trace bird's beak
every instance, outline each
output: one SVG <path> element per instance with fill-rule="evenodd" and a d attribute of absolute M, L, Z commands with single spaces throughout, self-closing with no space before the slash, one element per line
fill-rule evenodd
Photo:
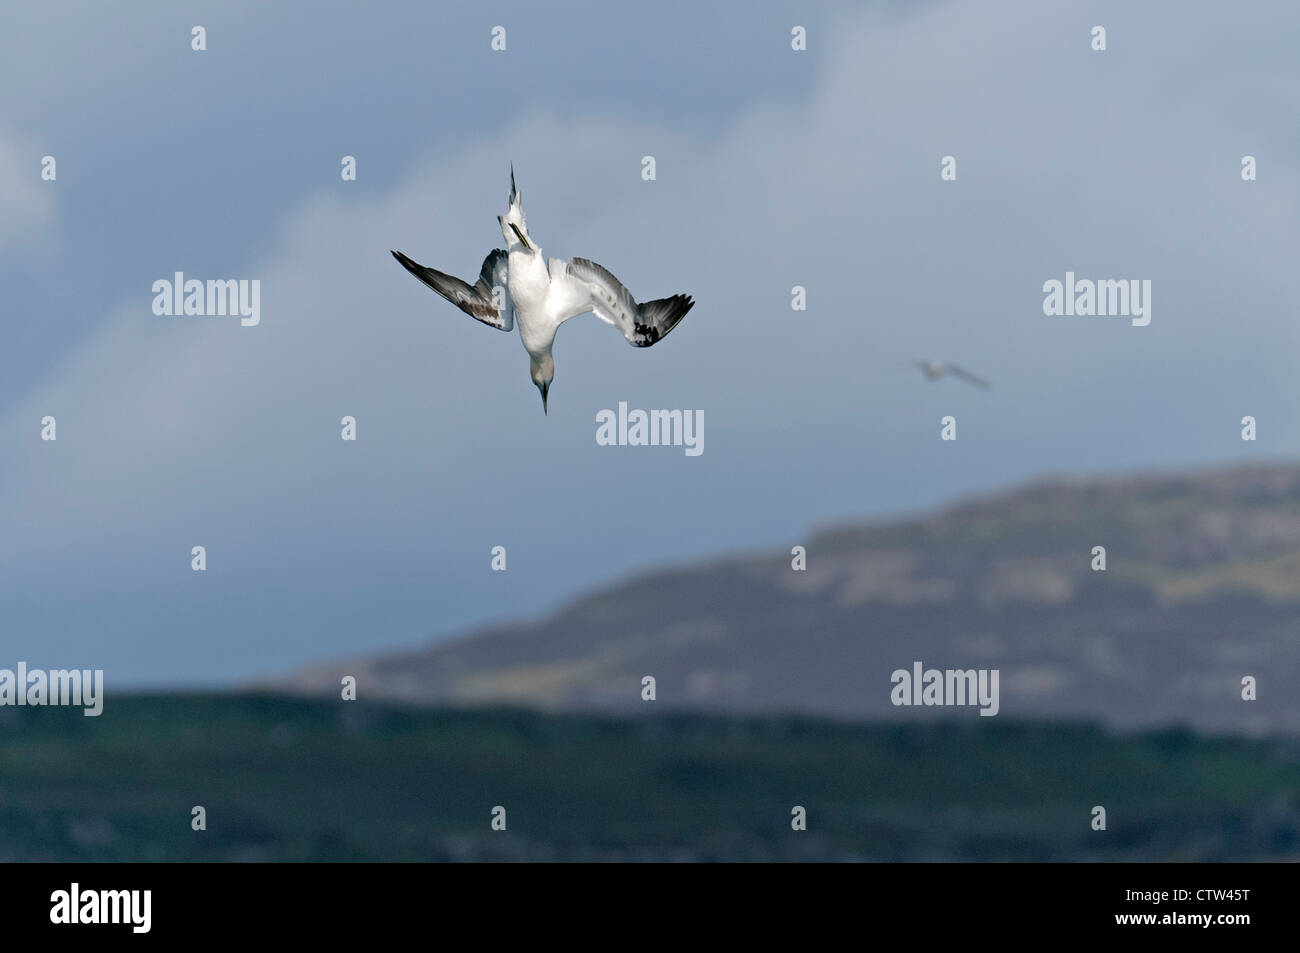
<path fill-rule="evenodd" d="M 532 247 L 528 240 L 518 226 L 512 222 L 511 227 L 518 238 L 525 248 L 531 251 Z"/>
<path fill-rule="evenodd" d="M 540 387 L 544 410 L 544 414 L 548 414 L 548 408 L 547 410 L 548 400 L 549 382 L 542 384 Z"/>

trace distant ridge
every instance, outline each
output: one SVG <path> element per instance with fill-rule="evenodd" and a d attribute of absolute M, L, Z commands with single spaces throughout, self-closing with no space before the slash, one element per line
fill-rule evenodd
<path fill-rule="evenodd" d="M 357 675 L 360 691 L 377 700 L 445 704 L 517 704 L 555 709 L 633 711 L 641 707 L 641 678 L 655 676 L 658 707 L 736 712 L 802 712 L 850 719 L 976 717 L 973 710 L 897 708 L 890 704 L 890 673 L 920 660 L 937 668 L 999 668 L 1002 713 L 1006 717 L 1087 717 L 1121 728 L 1184 724 L 1211 731 L 1300 732 L 1300 464 L 1276 464 L 1177 474 L 1051 479 L 906 519 L 825 528 L 807 540 L 807 571 L 793 572 L 788 551 L 654 571 L 578 598 L 547 619 L 482 630 L 416 651 L 314 666 L 287 681 L 293 692 L 338 694 L 341 675 Z M 1258 680 L 1258 701 L 1241 700 L 1242 677 Z M 1106 548 L 1106 571 L 1091 569 L 1095 545 Z"/>

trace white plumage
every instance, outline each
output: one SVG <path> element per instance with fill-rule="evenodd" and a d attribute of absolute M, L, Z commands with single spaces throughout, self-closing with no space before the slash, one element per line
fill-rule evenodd
<path fill-rule="evenodd" d="M 474 285 L 416 262 L 396 250 L 391 253 L 414 276 L 471 316 L 503 331 L 512 331 L 517 317 L 522 342 L 530 357 L 530 374 L 542 397 L 545 412 L 554 369 L 552 349 L 557 330 L 565 320 L 592 311 L 603 321 L 618 328 L 631 345 L 645 348 L 658 342 L 678 324 L 695 303 L 690 296 L 680 294 L 639 304 L 617 278 L 596 262 L 583 258 L 546 260 L 528 232 L 512 166 L 509 204 L 505 215 L 498 217 L 507 248 L 490 251 L 482 266 L 479 279 Z"/>

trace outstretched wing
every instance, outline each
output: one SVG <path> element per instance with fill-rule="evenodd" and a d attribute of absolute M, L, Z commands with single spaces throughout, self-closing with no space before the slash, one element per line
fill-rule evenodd
<path fill-rule="evenodd" d="M 679 294 L 638 304 L 621 282 L 599 264 L 584 258 L 575 258 L 566 263 L 565 274 L 572 284 L 566 289 L 563 320 L 591 309 L 603 320 L 617 327 L 634 347 L 649 347 L 665 337 L 695 304 L 690 296 Z"/>
<path fill-rule="evenodd" d="M 990 389 L 991 385 L 983 379 L 955 365 L 949 365 L 948 370 L 953 374 L 983 389 Z"/>
<path fill-rule="evenodd" d="M 413 275 L 426 285 L 467 313 L 484 323 L 507 332 L 514 328 L 514 306 L 508 292 L 507 275 L 507 251 L 497 248 L 489 253 L 483 263 L 478 281 L 472 286 L 458 278 L 419 264 L 400 252 L 392 251 L 393 256 Z M 502 307 L 498 309 L 493 299 L 495 287 L 500 289 Z"/>

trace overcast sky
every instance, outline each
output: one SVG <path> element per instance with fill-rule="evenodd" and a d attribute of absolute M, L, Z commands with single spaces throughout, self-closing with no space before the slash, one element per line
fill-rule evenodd
<path fill-rule="evenodd" d="M 282 672 L 309 660 L 410 646 L 486 621 L 542 614 L 578 591 L 655 566 L 739 549 L 791 547 L 819 524 L 908 511 L 1046 474 L 1194 465 L 1293 455 L 1300 446 L 1296 265 L 1300 150 L 1299 8 L 1293 3 L 1026 3 L 747 4 L 743 15 L 713 4 L 589 5 L 384 3 L 299 6 L 258 3 L 11 4 L 0 37 L 0 554 L 0 666 L 104 667 L 109 684 L 201 684 Z M 560 330 L 549 416 L 543 416 L 520 341 L 479 324 L 410 279 L 388 249 L 471 279 L 499 233 L 513 160 L 532 232 L 548 255 L 594 257 L 644 299 L 689 292 L 697 306 L 665 342 L 637 350 L 591 315 Z M 174 274 L 261 281 L 261 323 L 154 316 L 152 283 Z M 596 446 L 595 415 L 618 405 L 703 411 L 705 450 Z M 1043 315 L 1043 282 L 1077 277 L 1151 280 L 1151 319 Z M 952 359 L 996 383 L 988 394 L 950 379 L 927 384 L 909 361 Z M 958 441 L 938 439 L 943 415 L 957 416 Z M 1260 421 L 1255 444 L 1239 439 L 1245 414 Z M 207 547 L 207 572 L 190 571 L 192 546 Z M 1242 156 L 1256 156 L 1259 181 L 1241 181 Z M 508 571 L 489 570 L 494 545 L 507 547 Z M 356 443 L 339 439 L 344 414 L 358 420 Z M 340 179 L 341 156 L 357 157 L 357 181 Z M 956 156 L 957 181 L 940 181 L 942 156 Z M 1092 51 L 1090 28 L 1105 25 L 1108 50 Z M 57 417 L 57 441 L 40 440 L 43 416 Z M 792 26 L 806 26 L 808 50 L 791 50 Z M 807 288 L 807 311 L 791 310 L 792 286 Z M 42 156 L 56 157 L 57 180 L 41 181 Z M 205 26 L 207 51 L 191 50 L 192 26 Z M 507 50 L 490 49 L 495 25 L 506 27 Z M 656 157 L 657 180 L 641 179 L 644 155 Z"/>

